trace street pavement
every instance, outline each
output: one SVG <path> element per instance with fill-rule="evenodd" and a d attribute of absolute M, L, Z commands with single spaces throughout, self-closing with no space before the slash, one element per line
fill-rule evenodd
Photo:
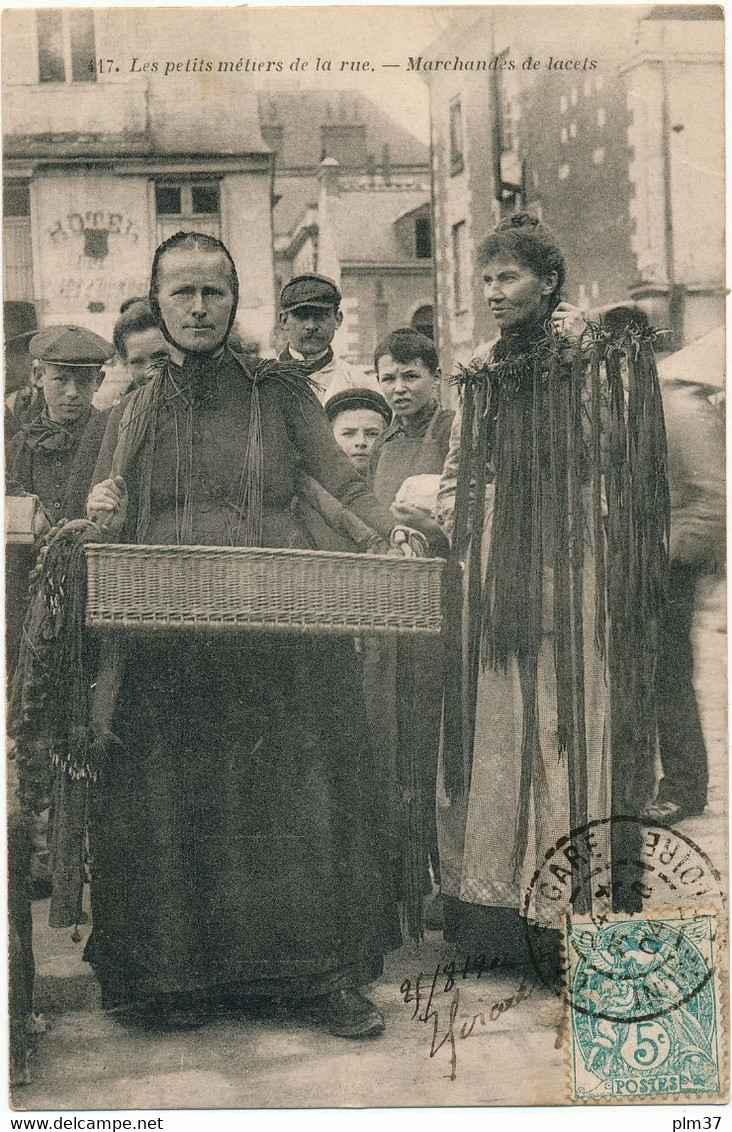
<path fill-rule="evenodd" d="M 439 1105 L 562 1103 L 566 1098 L 566 1054 L 562 1046 L 562 1001 L 545 988 L 532 986 L 517 972 L 494 971 L 458 980 L 459 998 L 452 1043 L 449 1036 L 449 1014 L 455 988 L 445 989 L 444 965 L 453 954 L 437 932 L 430 932 L 421 948 L 411 943 L 387 957 L 385 973 L 371 995 L 386 1017 L 386 1034 L 360 1043 L 333 1037 L 309 1022 L 281 1011 L 268 1017 L 223 1017 L 194 1032 L 150 1033 L 128 1028 L 101 1013 L 97 984 L 81 956 L 89 928 L 81 928 L 81 941 L 74 941 L 71 931 L 49 929 L 47 901 L 34 903 L 37 980 L 36 1005 L 47 1021 L 47 1031 L 38 1037 L 33 1063 L 33 1083 L 15 1090 L 13 1107 L 28 1111 L 48 1110 Z M 694 633 L 697 653 L 696 681 L 710 761 L 710 803 L 704 814 L 681 824 L 678 829 L 702 847 L 726 878 L 726 624 L 723 585 L 707 586 Z M 439 964 L 432 1009 L 437 1013 L 424 1022 L 424 999 L 418 1012 L 400 988 L 410 979 L 412 990 L 420 971 L 428 988 Z"/>

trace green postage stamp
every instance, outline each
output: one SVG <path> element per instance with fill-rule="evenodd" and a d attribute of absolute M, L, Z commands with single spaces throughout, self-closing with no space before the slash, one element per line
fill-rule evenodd
<path fill-rule="evenodd" d="M 722 1091 L 722 1027 L 719 1023 L 719 983 L 716 970 L 718 946 L 715 914 L 701 913 L 681 914 L 585 916 L 569 916 L 565 930 L 566 984 L 569 1012 L 569 1075 L 572 1100 L 604 1102 L 638 1100 L 646 1103 L 681 1097 L 691 1100 L 710 1099 Z"/>

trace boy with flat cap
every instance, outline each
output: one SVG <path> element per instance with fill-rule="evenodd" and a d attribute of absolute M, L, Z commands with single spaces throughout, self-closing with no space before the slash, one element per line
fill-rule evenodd
<path fill-rule="evenodd" d="M 335 359 L 331 345 L 336 331 L 342 325 L 343 315 L 340 306 L 342 296 L 334 281 L 325 276 L 314 273 L 306 273 L 292 278 L 283 288 L 280 297 L 279 321 L 287 337 L 287 345 L 279 355 L 279 361 L 294 362 L 319 385 L 318 397 L 323 404 L 337 392 L 343 389 L 366 386 L 378 391 L 376 379 L 353 373 L 345 363 Z"/>
<path fill-rule="evenodd" d="M 102 378 L 102 364 L 112 357 L 115 348 L 91 331 L 71 325 L 49 327 L 34 335 L 28 346 L 45 399 L 40 413 L 11 437 L 6 446 L 6 494 L 11 495 L 37 495 L 51 523 L 85 515 L 85 503 L 109 413 L 92 408 L 92 398 Z M 23 1036 L 32 1007 L 33 983 L 32 921 L 29 895 L 47 896 L 51 885 L 47 845 L 48 810 L 38 815 L 29 816 L 12 795 L 9 825 L 9 865 L 8 876 L 10 939 L 11 1028 L 13 1035 L 13 1073 L 17 1081 L 28 1081 L 27 1052 Z M 34 544 L 10 546 L 6 558 L 6 664 L 9 677 L 14 670 L 27 603 L 28 577 L 35 558 Z"/>
<path fill-rule="evenodd" d="M 391 422 L 392 414 L 387 402 L 380 393 L 365 387 L 342 390 L 329 397 L 324 407 L 332 428 L 335 440 L 361 474 L 366 476 L 372 451 L 378 438 Z"/>
<path fill-rule="evenodd" d="M 84 516 L 86 499 L 108 415 L 92 407 L 92 398 L 103 377 L 102 365 L 114 355 L 114 347 L 94 332 L 74 325 L 50 326 L 36 334 L 29 343 L 30 355 L 36 359 L 45 405 L 39 416 L 24 427 L 8 442 L 6 454 L 6 490 L 9 495 L 27 493 L 38 496 L 52 523 L 62 519 Z"/>

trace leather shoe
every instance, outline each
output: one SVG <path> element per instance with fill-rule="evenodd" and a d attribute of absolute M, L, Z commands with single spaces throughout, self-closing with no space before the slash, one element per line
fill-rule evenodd
<path fill-rule="evenodd" d="M 665 826 L 670 826 L 690 817 L 697 816 L 702 813 L 704 807 L 696 808 L 689 808 L 673 801 L 661 801 L 657 800 L 648 804 L 642 814 L 642 818 L 650 823 Z"/>
<path fill-rule="evenodd" d="M 385 1031 L 385 1022 L 381 1013 L 366 996 L 353 989 L 342 989 L 319 998 L 316 1009 L 318 1016 L 326 1025 L 330 1033 L 338 1037 L 357 1038 L 372 1037 Z"/>

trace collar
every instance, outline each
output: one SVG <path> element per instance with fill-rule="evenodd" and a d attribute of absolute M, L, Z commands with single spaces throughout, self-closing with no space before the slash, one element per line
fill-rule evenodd
<path fill-rule="evenodd" d="M 291 357 L 296 360 L 302 362 L 308 362 L 304 355 L 290 346 L 288 346 L 287 349 Z M 309 359 L 309 363 L 314 363 L 326 357 L 331 347 L 326 347 L 326 349 L 320 354 Z"/>
<path fill-rule="evenodd" d="M 494 357 L 498 360 L 519 356 L 529 352 L 540 342 L 546 338 L 546 334 L 544 320 L 538 320 L 534 319 L 506 331 L 502 331 L 494 346 Z"/>
<path fill-rule="evenodd" d="M 288 345 L 280 354 L 278 360 L 285 362 L 291 362 L 301 367 L 308 376 L 321 371 L 329 365 L 334 357 L 332 349 L 330 346 L 320 355 L 316 359 L 305 360 L 301 354 L 297 351 L 292 350 Z"/>
<path fill-rule="evenodd" d="M 390 426 L 385 431 L 383 435 L 385 440 L 397 435 L 403 436 L 407 438 L 422 438 L 426 433 L 430 423 L 439 408 L 437 402 L 433 400 L 415 415 L 406 419 L 396 415 Z"/>
<path fill-rule="evenodd" d="M 62 424 L 51 419 L 46 408 L 25 430 L 25 443 L 30 450 L 39 449 L 46 451 L 53 451 L 62 452 L 67 451 L 77 443 L 81 433 L 90 419 L 92 411 L 91 406 L 84 415 L 71 424 Z"/>
<path fill-rule="evenodd" d="M 210 353 L 199 355 L 189 354 L 174 345 L 171 345 L 170 358 L 174 365 L 181 369 L 185 366 L 186 358 L 195 358 L 197 357 L 209 359 L 217 359 L 223 356 L 227 343 L 225 342 L 219 347 Z"/>
<path fill-rule="evenodd" d="M 175 353 L 182 357 L 182 364 L 178 364 L 171 356 L 167 361 L 167 373 L 178 393 L 193 405 L 211 407 L 217 403 L 220 395 L 220 374 L 226 351 L 222 348 L 212 353 L 203 355 Z"/>

